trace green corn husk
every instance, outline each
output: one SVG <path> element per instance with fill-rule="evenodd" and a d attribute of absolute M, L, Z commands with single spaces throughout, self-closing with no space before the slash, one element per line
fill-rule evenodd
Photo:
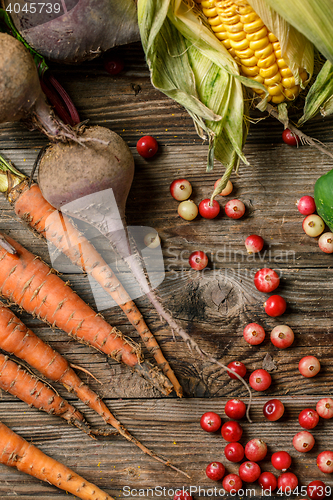
<path fill-rule="evenodd" d="M 303 115 L 298 122 L 298 126 L 300 126 L 313 117 L 320 111 L 323 116 L 327 116 L 333 112 L 333 66 L 330 61 L 326 61 L 318 75 L 315 81 L 312 85 L 307 95 L 303 111 Z"/>
<path fill-rule="evenodd" d="M 197 132 L 200 137 L 209 141 L 209 149 L 207 171 L 212 170 L 214 157 L 224 165 L 228 174 L 220 184 L 219 192 L 224 188 L 233 169 L 238 167 L 240 159 L 248 165 L 242 151 L 247 132 L 244 116 L 246 112 L 246 104 L 244 100 L 242 83 L 253 87 L 253 81 L 239 75 L 237 64 L 224 47 L 215 37 L 193 5 L 179 0 L 138 0 L 138 17 L 142 43 L 150 70 L 152 84 L 161 91 L 185 107 L 194 121 Z M 256 84 L 257 88 L 267 90 L 260 84 Z"/>
<path fill-rule="evenodd" d="M 248 100 L 244 98 L 244 87 L 264 90 L 264 98 L 261 103 L 261 109 L 265 109 L 268 92 L 261 84 L 240 75 L 237 64 L 224 46 L 215 36 L 205 18 L 193 0 L 138 0 L 138 17 L 141 39 L 150 71 L 152 84 L 158 89 L 185 107 L 194 121 L 197 132 L 200 137 L 209 141 L 208 163 L 207 170 L 212 170 L 214 157 L 225 166 L 225 172 L 212 197 L 220 193 L 225 187 L 233 169 L 238 169 L 240 160 L 248 164 L 242 150 L 247 136 L 248 122 L 245 117 L 249 115 L 247 105 Z M 298 67 L 305 68 L 311 78 L 313 67 L 313 48 L 311 42 L 286 22 L 272 9 L 268 7 L 264 0 L 249 0 L 249 2 L 268 25 L 284 38 L 283 52 L 298 81 Z M 303 49 L 295 50 L 295 44 Z"/>
<path fill-rule="evenodd" d="M 310 40 L 322 55 L 333 64 L 333 4 L 332 0 L 265 0 L 266 4 L 270 6 L 284 18 L 289 24 L 293 26 L 309 40 Z"/>

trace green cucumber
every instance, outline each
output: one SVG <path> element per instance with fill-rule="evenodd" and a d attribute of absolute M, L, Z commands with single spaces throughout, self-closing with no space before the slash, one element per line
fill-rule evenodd
<path fill-rule="evenodd" d="M 314 196 L 317 212 L 320 217 L 321 217 L 333 233 L 333 169 L 322 176 L 316 181 L 314 189 Z"/>

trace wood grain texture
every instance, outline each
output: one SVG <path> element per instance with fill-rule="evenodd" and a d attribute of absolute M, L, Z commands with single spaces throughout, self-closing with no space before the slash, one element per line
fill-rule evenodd
<path fill-rule="evenodd" d="M 112 128 L 129 144 L 135 158 L 136 171 L 127 206 L 128 225 L 154 227 L 160 233 L 166 274 L 158 290 L 163 302 L 200 346 L 226 364 L 235 359 L 245 362 L 249 372 L 261 367 L 266 353 L 271 355 L 276 367 L 271 373 L 274 384 L 264 393 L 256 393 L 252 413 L 253 425 L 244 421 L 243 443 L 256 436 L 266 440 L 271 452 L 286 448 L 294 458 L 292 468 L 304 486 L 312 479 L 321 479 L 333 487 L 332 477 L 320 473 L 316 465 L 317 454 L 327 448 L 333 449 L 331 421 L 322 421 L 314 431 L 317 446 L 309 453 L 301 455 L 291 447 L 292 436 L 301 429 L 297 421 L 298 413 L 305 407 L 314 407 L 320 397 L 332 395 L 332 337 L 333 299 L 332 295 L 333 265 L 332 256 L 320 252 L 317 241 L 303 234 L 301 217 L 294 204 L 301 195 L 312 194 L 315 179 L 333 167 L 330 158 L 310 147 L 291 148 L 281 142 L 282 125 L 272 118 L 252 124 L 244 151 L 252 166 L 241 166 L 239 176 L 233 175 L 234 189 L 232 196 L 243 200 L 247 208 L 246 217 L 237 221 L 229 220 L 222 212 L 215 220 L 197 219 L 189 223 L 177 216 L 177 202 L 170 196 L 169 185 L 176 177 L 187 177 L 193 185 L 192 199 L 198 203 L 211 194 L 215 180 L 223 174 L 223 167 L 217 163 L 213 172 L 205 173 L 207 146 L 196 135 L 192 121 L 184 109 L 152 87 L 140 43 L 119 49 L 126 63 L 124 72 L 116 77 L 109 76 L 103 69 L 101 59 L 76 67 L 52 66 L 53 72 L 73 98 L 82 119 Z M 55 331 L 17 308 L 13 308 L 23 321 L 71 362 L 91 372 L 101 383 L 81 372 L 81 378 L 103 397 L 110 408 L 137 438 L 193 476 L 188 483 L 208 489 L 215 485 L 205 477 L 204 471 L 209 461 L 218 460 L 227 463 L 223 455 L 224 442 L 219 434 L 210 435 L 199 429 L 200 416 L 206 411 L 215 411 L 223 415 L 224 402 L 233 397 L 249 398 L 246 389 L 222 370 L 193 354 L 179 338 L 174 338 L 171 331 L 152 309 L 145 297 L 135 300 L 186 391 L 186 399 L 164 398 L 136 374 L 88 346 L 77 344 L 61 331 Z M 164 468 L 118 436 L 93 440 L 54 418 L 29 408 L 3 393 L 0 402 L 0 420 L 56 458 L 118 498 L 125 498 L 123 487 L 146 488 L 160 485 L 171 489 L 185 484 L 182 477 Z M 36 155 L 48 141 L 37 132 L 29 132 L 19 124 L 5 124 L 0 127 L 0 152 L 26 174 L 30 174 Z M 19 498 L 48 500 L 70 498 L 65 493 L 0 465 L 0 497 L 12 500 Z M 278 290 L 288 301 L 287 313 L 280 318 L 269 318 L 262 309 L 266 295 L 258 292 L 253 285 L 253 274 L 261 267 L 272 267 L 281 273 L 281 284 Z M 0 231 L 10 235 L 50 264 L 51 260 L 46 242 L 36 236 L 16 217 L 5 197 L 0 197 Z M 317 118 L 303 128 L 305 132 L 323 142 L 328 149 L 333 150 L 332 119 Z M 269 334 L 274 325 L 289 324 L 295 332 L 295 342 L 289 350 L 279 351 L 270 343 Z M 95 309 L 96 304 L 87 276 L 74 271 L 61 276 L 70 281 L 74 290 Z M 272 423 L 263 420 L 262 405 L 273 397 L 282 398 L 287 413 L 281 422 Z M 137 154 L 135 144 L 142 135 L 155 135 L 161 148 L 155 158 L 146 161 Z M 298 361 L 307 354 L 317 355 L 323 365 L 320 374 L 312 379 L 305 379 L 298 373 Z M 263 324 L 267 334 L 264 343 L 256 347 L 246 344 L 242 336 L 244 326 L 251 321 Z M 137 342 L 138 336 L 119 309 L 115 307 L 102 311 L 106 319 Z M 198 248 L 207 252 L 210 260 L 207 270 L 200 273 L 190 270 L 188 263 L 189 254 Z M 248 256 L 243 243 L 249 234 L 262 234 L 266 244 L 261 255 Z M 79 408 L 93 425 L 102 426 L 100 418 L 55 383 L 56 390 Z M 261 463 L 263 470 L 273 470 L 268 459 Z M 99 244 L 107 257 L 110 253 L 102 238 Z M 227 470 L 235 473 L 238 465 L 228 463 Z M 218 197 L 222 208 L 229 198 Z M 167 491 L 163 498 L 173 498 Z M 206 497 L 194 494 L 195 499 Z"/>

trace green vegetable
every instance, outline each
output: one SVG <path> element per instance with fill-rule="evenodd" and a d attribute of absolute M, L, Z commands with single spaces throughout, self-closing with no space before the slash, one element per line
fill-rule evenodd
<path fill-rule="evenodd" d="M 333 169 L 318 179 L 315 185 L 314 192 L 314 197 L 318 215 L 323 219 L 326 224 L 327 224 L 331 231 L 333 231 Z"/>

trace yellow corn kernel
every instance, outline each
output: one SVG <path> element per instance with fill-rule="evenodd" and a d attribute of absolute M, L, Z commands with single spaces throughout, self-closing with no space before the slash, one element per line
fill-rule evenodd
<path fill-rule="evenodd" d="M 269 86 L 267 87 L 268 91 L 271 96 L 279 96 L 282 94 L 283 90 L 283 86 L 280 84 L 274 84 L 276 85 Z"/>
<path fill-rule="evenodd" d="M 259 68 L 256 66 L 249 67 L 242 65 L 241 67 L 243 75 L 249 77 L 253 77 L 259 74 Z"/>
<path fill-rule="evenodd" d="M 247 0 L 195 0 L 201 7 L 205 14 L 209 14 L 208 21 L 213 31 L 236 61 L 239 66 L 241 74 L 264 85 L 269 93 L 267 100 L 277 104 L 287 99 L 293 99 L 298 95 L 300 86 L 295 84 L 295 79 L 282 56 L 280 44 L 276 36 L 268 30 L 261 19 L 249 4 Z M 305 81 L 307 77 L 306 70 L 299 68 L 300 81 Z M 263 90 L 254 89 L 256 93 L 263 94 Z"/>
<path fill-rule="evenodd" d="M 281 67 L 280 72 L 283 78 L 288 78 L 292 76 L 293 76 L 291 70 L 287 67 L 283 68 L 282 69 Z"/>
<path fill-rule="evenodd" d="M 274 76 L 278 71 L 278 67 L 276 63 L 275 63 L 268 68 L 260 68 L 260 75 L 264 78 L 270 78 Z"/>
<path fill-rule="evenodd" d="M 295 85 L 295 80 L 293 76 L 292 76 L 288 78 L 283 78 L 282 81 L 283 86 L 287 89 L 293 88 Z"/>
<path fill-rule="evenodd" d="M 274 64 L 276 60 L 274 52 L 272 52 L 268 57 L 264 58 L 258 59 L 258 67 L 261 68 L 269 68 Z"/>

